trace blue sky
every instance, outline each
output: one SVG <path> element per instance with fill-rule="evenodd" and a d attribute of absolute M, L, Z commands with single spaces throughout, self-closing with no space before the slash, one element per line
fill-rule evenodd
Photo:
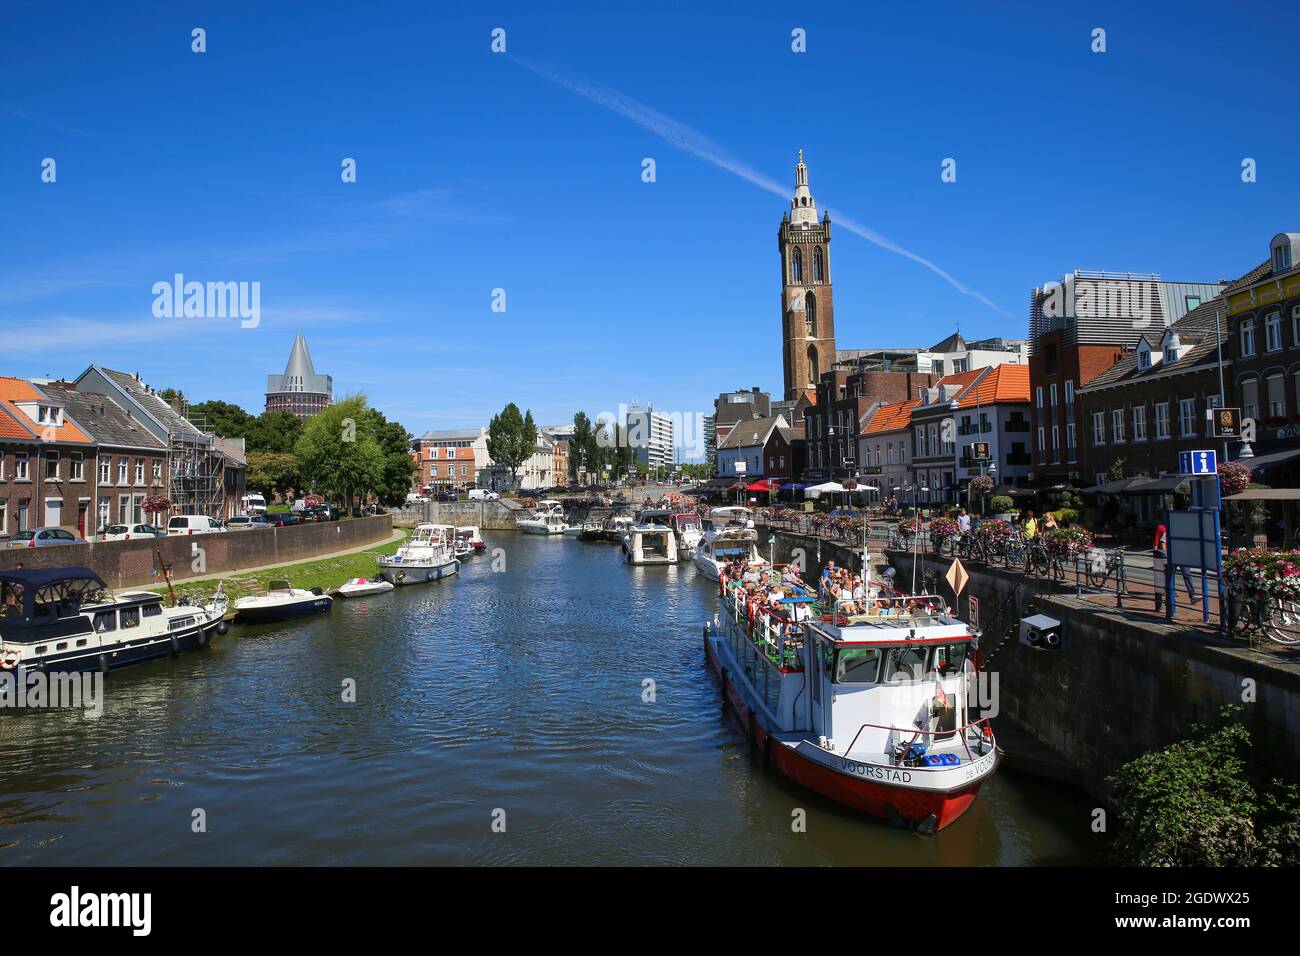
<path fill-rule="evenodd" d="M 1077 267 L 1140 271 L 1197 282 L 1238 275 L 1265 258 L 1273 233 L 1300 228 L 1297 126 L 1291 100 L 1297 8 L 1197 3 L 972 4 L 943 0 L 892 5 L 672 4 L 435 5 L 427 3 L 7 4 L 0 14 L 0 374 L 74 376 L 91 361 L 141 373 L 147 382 L 261 411 L 266 373 L 282 371 L 295 331 L 306 334 L 319 371 L 334 375 L 337 395 L 358 391 L 413 431 L 483 423 L 509 399 L 551 423 L 645 399 L 668 411 L 707 410 L 718 390 L 757 385 L 781 393 L 777 228 L 791 193 L 796 149 L 803 147 L 818 208 L 830 210 L 839 347 L 928 346 L 948 334 L 1024 336 L 1029 288 Z M 261 325 L 248 330 L 232 319 L 155 319 L 151 286 L 180 272 L 192 280 L 261 282 Z M 871 232 L 932 263 L 955 281 L 861 236 Z M 1242 158 L 1258 161 L 1258 183 L 1241 183 Z M 340 182 L 342 158 L 357 159 L 358 182 Z M 207 53 L 190 52 L 192 28 L 207 29 Z M 40 182 L 42 158 L 57 160 L 57 183 Z M 940 162 L 957 159 L 957 183 L 940 182 Z M 1107 53 L 1090 52 L 1092 28 L 1106 29 Z M 490 32 L 506 29 L 507 54 L 490 52 Z M 793 28 L 807 30 L 807 53 L 791 52 Z M 641 182 L 642 158 L 656 159 L 657 182 Z M 491 311 L 492 289 L 506 289 L 507 312 Z"/>

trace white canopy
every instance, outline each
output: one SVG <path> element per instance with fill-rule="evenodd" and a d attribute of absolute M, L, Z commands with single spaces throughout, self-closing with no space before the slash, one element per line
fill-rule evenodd
<path fill-rule="evenodd" d="M 805 497 L 810 497 L 815 498 L 824 493 L 844 493 L 846 490 L 842 484 L 833 481 L 829 481 L 819 485 L 811 486 L 805 489 Z"/>

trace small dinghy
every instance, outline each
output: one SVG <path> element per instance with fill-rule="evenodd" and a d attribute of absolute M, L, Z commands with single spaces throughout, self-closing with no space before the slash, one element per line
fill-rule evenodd
<path fill-rule="evenodd" d="M 269 623 L 287 620 L 321 612 L 329 612 L 333 599 L 319 588 L 309 590 L 291 587 L 287 580 L 271 580 L 266 594 L 240 598 L 234 602 L 234 609 L 238 620 L 243 623 Z"/>
<path fill-rule="evenodd" d="M 379 579 L 369 579 L 364 577 L 352 578 L 343 585 L 335 589 L 333 594 L 343 598 L 349 598 L 366 596 L 388 592 L 394 590 L 395 586 L 390 582 Z"/>

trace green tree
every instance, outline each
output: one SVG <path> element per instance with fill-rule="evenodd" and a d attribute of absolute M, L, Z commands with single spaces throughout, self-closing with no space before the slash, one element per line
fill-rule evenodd
<path fill-rule="evenodd" d="M 191 421 L 196 422 L 208 431 L 222 437 L 230 438 L 247 437 L 255 419 L 240 406 L 224 401 L 212 400 L 191 405 L 187 414 Z"/>
<path fill-rule="evenodd" d="M 303 476 L 313 489 L 343 501 L 350 512 L 355 512 L 355 502 L 369 492 L 379 487 L 383 479 L 384 453 L 375 433 L 377 420 L 367 405 L 365 395 L 356 394 L 328 407 L 308 421 L 295 445 L 294 454 Z"/>
<path fill-rule="evenodd" d="M 301 488 L 304 483 L 295 456 L 288 452 L 249 451 L 247 455 L 247 465 L 246 482 L 249 490 L 258 492 L 269 498 L 278 491 L 287 496 L 289 492 Z"/>
<path fill-rule="evenodd" d="M 1228 866 L 1295 865 L 1300 859 L 1300 789 L 1267 773 L 1255 762 L 1251 734 L 1241 721 L 1242 707 L 1224 708 L 1215 725 L 1195 725 L 1189 738 L 1134 759 L 1109 779 L 1120 808 L 1120 827 L 1113 849 L 1122 864 L 1145 866 Z"/>
<path fill-rule="evenodd" d="M 398 423 L 388 421 L 378 410 L 370 409 L 369 413 L 373 418 L 372 427 L 382 454 L 382 465 L 381 476 L 374 490 L 381 503 L 391 506 L 401 504 L 411 489 L 412 477 L 418 467 L 410 454 L 413 436 Z"/>
<path fill-rule="evenodd" d="M 511 471 L 511 485 L 517 489 L 519 484 L 518 469 L 536 452 L 537 430 L 530 411 L 522 415 L 515 403 L 508 403 L 501 413 L 493 417 L 489 425 L 486 441 L 488 453 L 494 463 Z"/>
<path fill-rule="evenodd" d="M 576 479 L 581 468 L 591 472 L 596 460 L 595 451 L 595 434 L 591 421 L 584 412 L 580 411 L 575 414 L 573 421 L 574 435 L 570 448 L 569 464 L 570 468 L 570 477 Z"/>
<path fill-rule="evenodd" d="M 264 412 L 252 421 L 245 434 L 249 451 L 274 452 L 292 452 L 303 429 L 303 420 L 289 412 Z"/>

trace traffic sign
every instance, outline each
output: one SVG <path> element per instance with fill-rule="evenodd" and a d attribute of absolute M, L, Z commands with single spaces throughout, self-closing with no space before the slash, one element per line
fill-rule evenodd
<path fill-rule="evenodd" d="M 1212 423 L 1212 436 L 1216 438 L 1239 438 L 1241 433 L 1241 417 L 1239 408 L 1226 408 L 1211 409 Z"/>
<path fill-rule="evenodd" d="M 1217 456 L 1215 450 L 1195 450 L 1179 452 L 1179 471 L 1181 475 L 1196 476 L 1217 474 Z"/>

